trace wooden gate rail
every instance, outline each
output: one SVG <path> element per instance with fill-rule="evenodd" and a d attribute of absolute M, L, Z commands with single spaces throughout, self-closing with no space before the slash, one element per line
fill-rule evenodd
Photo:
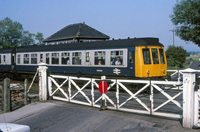
<path fill-rule="evenodd" d="M 110 79 L 111 84 L 109 85 L 108 90 L 109 91 L 112 87 L 116 85 L 115 98 L 110 98 L 107 93 L 105 96 L 106 104 L 110 102 L 111 106 L 106 105 L 108 109 L 113 109 L 123 111 L 133 112 L 146 114 L 162 116 L 174 118 L 182 118 L 182 114 L 174 114 L 161 112 L 157 112 L 158 110 L 170 102 L 172 102 L 182 110 L 182 106 L 178 101 L 174 100 L 181 95 L 182 95 L 182 90 L 177 94 L 173 96 L 171 96 L 167 93 L 163 90 L 165 89 L 159 87 L 158 85 L 178 85 L 181 83 L 177 82 L 156 81 L 140 80 L 124 80 Z M 96 107 L 101 107 L 100 102 L 102 100 L 102 96 L 99 96 L 95 101 L 95 90 L 98 90 L 98 82 L 102 79 L 86 78 L 80 78 L 68 76 L 58 76 L 52 75 L 48 77 L 49 89 L 49 95 L 53 97 L 53 99 L 55 99 L 69 102 L 81 104 Z M 154 94 L 153 90 L 155 89 L 158 90 L 161 94 L 167 98 L 168 100 L 163 103 L 155 108 L 154 107 Z M 150 105 L 151 103 L 150 107 L 141 100 L 136 96 L 140 94 L 146 89 L 150 87 L 151 88 L 150 95 L 149 100 L 150 98 Z M 145 110 L 142 110 L 132 109 L 124 107 L 124 105 L 132 99 L 137 101 Z M 124 83 L 135 84 L 144 84 L 144 86 L 134 93 L 127 88 L 124 84 Z M 129 97 L 124 101 L 120 103 L 120 97 L 119 93 L 120 89 L 122 89 L 131 97 Z M 83 96 L 86 101 L 81 101 L 74 98 L 79 94 Z M 89 86 L 91 91 L 90 92 L 91 97 L 85 93 L 84 92 L 83 90 Z M 78 81 L 86 81 L 86 83 L 81 87 L 75 82 Z M 64 97 L 55 96 L 55 94 L 59 91 L 62 93 Z M 56 81 L 55 79 L 63 79 L 63 82 L 59 85 Z M 65 92 L 62 87 L 66 84 L 67 84 L 67 86 L 68 92 Z M 72 87 L 78 91 L 74 93 L 73 95 L 72 93 Z M 57 87 L 54 91 L 52 88 L 52 83 L 53 84 Z"/>

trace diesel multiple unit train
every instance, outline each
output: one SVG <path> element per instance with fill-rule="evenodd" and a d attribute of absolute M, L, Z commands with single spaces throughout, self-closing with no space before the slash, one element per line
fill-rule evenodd
<path fill-rule="evenodd" d="M 52 45 L 32 46 L 10 48 L 6 49 L 4 48 L 0 49 L 0 71 L 3 72 L 36 72 L 39 63 L 43 62 L 47 64 L 48 68 L 48 72 L 55 73 L 59 73 L 74 74 L 79 73 L 87 75 L 105 75 L 118 76 L 141 77 L 139 78 L 148 77 L 161 77 L 167 75 L 167 64 L 164 46 L 160 43 L 158 38 L 135 38 L 131 39 L 124 39 L 104 41 L 87 42 L 77 43 L 72 43 Z"/>

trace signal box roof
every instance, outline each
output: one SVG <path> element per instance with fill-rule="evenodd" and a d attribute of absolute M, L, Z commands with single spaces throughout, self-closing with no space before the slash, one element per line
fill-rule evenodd
<path fill-rule="evenodd" d="M 75 40 L 83 39 L 96 40 L 105 40 L 110 38 L 110 37 L 100 32 L 89 26 L 84 23 L 79 23 L 75 24 L 69 25 L 60 30 L 44 40 L 44 42 L 54 42 L 58 41 Z"/>

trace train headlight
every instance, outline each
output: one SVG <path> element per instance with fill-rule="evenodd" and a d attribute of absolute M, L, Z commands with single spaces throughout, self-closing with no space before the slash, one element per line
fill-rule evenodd
<path fill-rule="evenodd" d="M 164 75 L 165 74 L 165 70 L 163 70 Z"/>
<path fill-rule="evenodd" d="M 149 69 L 147 72 L 148 76 L 150 73 Z"/>

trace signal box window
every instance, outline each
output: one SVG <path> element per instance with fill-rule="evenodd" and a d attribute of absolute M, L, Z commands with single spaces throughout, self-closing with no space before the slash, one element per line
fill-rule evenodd
<path fill-rule="evenodd" d="M 71 64 L 70 63 L 70 53 L 66 52 L 64 53 L 62 53 L 62 64 L 67 65 Z"/>
<path fill-rule="evenodd" d="M 123 51 L 111 51 L 111 56 L 110 54 L 111 58 L 110 60 L 111 60 L 110 64 L 111 62 L 111 65 L 123 65 Z"/>
<path fill-rule="evenodd" d="M 159 64 L 158 53 L 157 49 L 153 48 L 150 50 L 152 51 L 153 63 L 155 64 Z"/>
<path fill-rule="evenodd" d="M 31 54 L 31 64 L 37 64 L 37 54 Z"/>
<path fill-rule="evenodd" d="M 96 51 L 95 54 L 95 65 L 105 65 L 105 51 Z"/>
<path fill-rule="evenodd" d="M 159 49 L 160 57 L 161 64 L 165 64 L 164 54 L 163 49 Z"/>
<path fill-rule="evenodd" d="M 59 53 L 52 53 L 52 64 L 59 64 Z"/>
<path fill-rule="evenodd" d="M 17 56 L 17 64 L 20 64 L 20 60 L 21 56 L 19 53 Z"/>
<path fill-rule="evenodd" d="M 29 54 L 24 54 L 24 64 L 29 64 Z"/>
<path fill-rule="evenodd" d="M 151 64 L 150 51 L 149 49 L 144 49 L 142 50 L 143 52 L 143 56 L 144 64 Z"/>
<path fill-rule="evenodd" d="M 75 65 L 81 65 L 81 52 L 73 52 L 72 55 L 72 64 Z"/>

